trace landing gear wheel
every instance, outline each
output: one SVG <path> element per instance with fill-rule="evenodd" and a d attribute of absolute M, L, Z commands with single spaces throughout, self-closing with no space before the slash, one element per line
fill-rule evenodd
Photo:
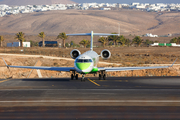
<path fill-rule="evenodd" d="M 77 81 L 78 79 L 78 75 L 77 73 L 75 77 L 76 79 Z"/>
<path fill-rule="evenodd" d="M 103 77 L 104 80 L 106 80 L 106 74 L 104 74 Z"/>
<path fill-rule="evenodd" d="M 99 80 L 101 80 L 101 74 L 99 74 Z"/>
<path fill-rule="evenodd" d="M 75 79 L 74 78 L 74 75 L 72 73 L 71 75 L 71 80 Z"/>
<path fill-rule="evenodd" d="M 81 81 L 85 81 L 85 78 L 83 74 L 82 77 Z"/>

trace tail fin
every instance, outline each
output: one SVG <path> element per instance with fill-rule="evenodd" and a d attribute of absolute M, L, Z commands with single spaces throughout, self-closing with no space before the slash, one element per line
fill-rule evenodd
<path fill-rule="evenodd" d="M 90 50 L 93 51 L 93 34 L 94 34 L 92 30 L 91 33 L 91 43 Z"/>
<path fill-rule="evenodd" d="M 100 33 L 94 33 L 92 30 L 91 33 L 83 33 L 71 34 L 67 34 L 67 36 L 91 36 L 91 43 L 90 50 L 94 51 L 93 50 L 93 36 L 108 36 L 112 35 L 119 36 L 119 34 L 114 34 Z"/>

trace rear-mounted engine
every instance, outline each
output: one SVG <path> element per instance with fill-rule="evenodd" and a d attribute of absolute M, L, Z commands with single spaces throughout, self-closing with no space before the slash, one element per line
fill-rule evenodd
<path fill-rule="evenodd" d="M 111 56 L 111 52 L 108 50 L 106 49 L 101 52 L 101 57 L 104 59 L 109 59 Z"/>
<path fill-rule="evenodd" d="M 75 49 L 73 50 L 72 50 L 70 54 L 73 59 L 76 59 L 80 54 L 81 56 L 81 52 L 79 50 Z"/>

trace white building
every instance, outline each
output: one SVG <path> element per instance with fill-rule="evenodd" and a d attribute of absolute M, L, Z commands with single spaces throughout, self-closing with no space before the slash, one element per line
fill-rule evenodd
<path fill-rule="evenodd" d="M 141 3 L 133 3 L 130 5 L 135 6 L 136 6 L 140 4 Z"/>
<path fill-rule="evenodd" d="M 148 33 L 144 36 L 149 37 L 158 37 L 158 35 L 153 35 L 150 33 Z"/>
<path fill-rule="evenodd" d="M 14 42 L 12 43 L 7 43 L 7 47 L 20 47 L 20 42 Z M 30 47 L 30 42 L 23 42 L 23 47 Z"/>
<path fill-rule="evenodd" d="M 100 8 L 100 10 L 111 10 L 111 8 Z"/>
<path fill-rule="evenodd" d="M 21 9 L 20 13 L 29 13 L 30 11 L 26 9 L 22 10 Z"/>
<path fill-rule="evenodd" d="M 118 8 L 122 8 L 122 5 L 118 3 L 116 6 Z"/>
<path fill-rule="evenodd" d="M 0 5 L 0 10 L 4 11 L 5 9 L 9 8 L 9 6 L 4 4 Z"/>
<path fill-rule="evenodd" d="M 99 7 L 103 7 L 105 4 L 106 3 L 102 3 L 98 4 Z"/>
<path fill-rule="evenodd" d="M 137 4 L 136 9 L 145 9 L 147 7 L 144 5 L 138 5 Z"/>

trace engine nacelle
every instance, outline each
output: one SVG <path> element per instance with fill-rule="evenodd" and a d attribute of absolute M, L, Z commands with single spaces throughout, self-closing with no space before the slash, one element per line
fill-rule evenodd
<path fill-rule="evenodd" d="M 81 52 L 79 50 L 75 49 L 73 50 L 72 50 L 70 54 L 73 59 L 76 59 L 80 54 L 81 56 Z"/>
<path fill-rule="evenodd" d="M 111 52 L 108 50 L 106 49 L 101 52 L 101 57 L 104 59 L 109 59 L 111 56 Z"/>

